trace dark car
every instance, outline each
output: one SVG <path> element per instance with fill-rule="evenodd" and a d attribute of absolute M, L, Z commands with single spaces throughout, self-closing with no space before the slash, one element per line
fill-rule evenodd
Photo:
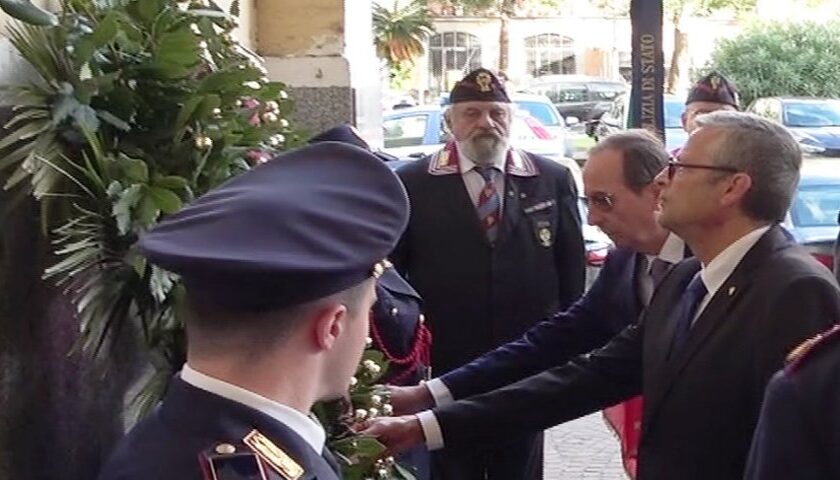
<path fill-rule="evenodd" d="M 527 89 L 523 90 L 528 93 L 541 94 L 549 98 L 568 122 L 570 118 L 575 118 L 582 122 L 597 119 L 610 108 L 613 101 L 618 95 L 629 91 L 627 84 L 622 81 L 618 81 L 601 78 L 578 75 L 549 75 L 536 78 Z"/>
<path fill-rule="evenodd" d="M 587 133 L 597 141 L 615 132 L 629 128 L 629 94 L 622 94 L 614 100 L 609 110 L 597 121 L 589 122 Z M 681 118 L 685 108 L 685 99 L 674 95 L 665 95 L 663 105 L 666 149 L 670 152 L 683 146 L 687 140 L 688 135 L 683 128 Z"/>
<path fill-rule="evenodd" d="M 767 97 L 757 99 L 748 107 L 747 111 L 772 119 L 788 127 L 799 142 L 804 152 L 816 155 L 832 157 L 840 157 L 840 100 L 836 99 L 805 97 Z"/>
<path fill-rule="evenodd" d="M 800 182 L 798 186 L 789 212 L 783 224 L 790 232 L 796 241 L 801 245 L 822 264 L 832 270 L 835 265 L 835 243 L 840 233 L 840 226 L 838 226 L 838 211 L 840 211 L 840 171 L 835 164 L 836 160 L 809 158 L 803 162 Z"/>

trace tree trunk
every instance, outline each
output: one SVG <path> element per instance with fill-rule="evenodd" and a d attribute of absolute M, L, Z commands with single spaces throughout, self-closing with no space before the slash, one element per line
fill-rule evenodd
<path fill-rule="evenodd" d="M 515 15 L 515 6 L 516 0 L 503 0 L 500 5 L 500 18 L 501 22 L 500 26 L 499 43 L 500 50 L 499 55 L 498 71 L 507 75 L 509 67 L 509 24 L 510 18 Z"/>
<path fill-rule="evenodd" d="M 679 84 L 682 73 L 681 68 L 684 55 L 687 50 L 688 37 L 686 33 L 682 31 L 682 10 L 674 13 L 673 22 L 674 28 L 673 32 L 674 36 L 674 46 L 671 58 L 666 85 L 666 89 L 667 93 L 674 94 Z"/>
<path fill-rule="evenodd" d="M 501 16 L 501 20 L 499 42 L 499 56 L 498 71 L 503 72 L 507 75 L 509 64 L 509 19 L 507 15 L 503 13 Z"/>

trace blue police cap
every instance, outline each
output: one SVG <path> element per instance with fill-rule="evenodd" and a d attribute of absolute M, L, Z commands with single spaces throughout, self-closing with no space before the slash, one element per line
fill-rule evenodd
<path fill-rule="evenodd" d="M 380 159 L 385 162 L 399 161 L 398 157 L 382 151 L 374 151 L 364 140 L 356 128 L 350 125 L 344 124 L 340 124 L 332 127 L 311 137 L 308 141 L 309 144 L 331 141 L 345 143 L 357 146 L 366 150 L 370 151 Z"/>
<path fill-rule="evenodd" d="M 167 270 L 181 275 L 190 295 L 198 300 L 230 310 L 258 311 L 291 306 L 318 299 L 351 287 L 370 277 L 375 266 L 391 252 L 407 224 L 409 206 L 406 192 L 395 174 L 374 155 L 355 146 L 332 142 L 324 142 L 285 153 L 221 185 L 162 222 L 140 238 L 140 248 L 150 261 Z"/>

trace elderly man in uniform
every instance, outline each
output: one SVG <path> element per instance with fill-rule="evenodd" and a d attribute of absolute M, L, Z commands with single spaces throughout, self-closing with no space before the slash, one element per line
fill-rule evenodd
<path fill-rule="evenodd" d="M 194 479 L 340 479 L 338 467 L 324 447 L 325 432 L 308 414 L 314 402 L 345 395 L 368 336 L 368 315 L 375 298 L 375 277 L 383 271 L 382 259 L 393 249 L 408 220 L 408 201 L 398 178 L 374 155 L 357 147 L 329 142 L 286 153 L 231 180 L 192 203 L 141 238 L 140 248 L 151 262 L 182 276 L 186 289 L 187 362 L 169 386 L 162 403 L 124 438 L 100 475 L 101 480 Z"/>
<path fill-rule="evenodd" d="M 496 76 L 484 68 L 470 73 L 452 89 L 445 120 L 453 138 L 439 153 L 401 168 L 398 172 L 408 191 L 411 207 L 409 225 L 392 257 L 394 264 L 423 297 L 426 316 L 435 339 L 432 349 L 432 370 L 443 374 L 502 344 L 518 338 L 537 321 L 567 307 L 581 295 L 584 285 L 584 249 L 577 207 L 577 194 L 571 173 L 563 166 L 549 160 L 511 147 L 509 141 L 512 115 L 510 99 Z M 516 435 L 485 449 L 454 449 L 433 461 L 437 478 L 450 480 L 493 479 L 529 479 L 542 477 L 542 434 Z"/>

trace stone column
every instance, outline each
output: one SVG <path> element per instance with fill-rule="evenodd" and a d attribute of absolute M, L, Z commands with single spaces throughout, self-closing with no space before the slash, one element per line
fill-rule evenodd
<path fill-rule="evenodd" d="M 290 86 L 289 94 L 296 104 L 296 120 L 313 134 L 338 123 L 349 123 L 357 126 L 366 140 L 375 146 L 381 145 L 381 74 L 373 43 L 370 0 L 334 0 L 273 0 L 256 2 L 255 22 L 258 54 L 264 56 L 270 79 L 284 82 Z"/>

